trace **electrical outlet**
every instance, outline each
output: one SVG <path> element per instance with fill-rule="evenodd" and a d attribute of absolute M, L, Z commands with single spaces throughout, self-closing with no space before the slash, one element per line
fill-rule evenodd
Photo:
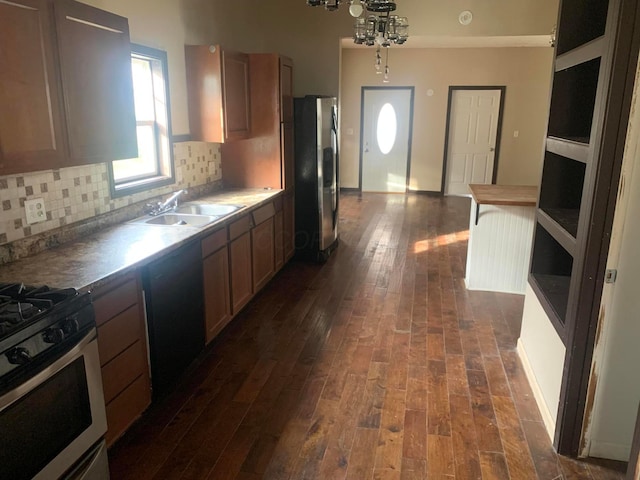
<path fill-rule="evenodd" d="M 42 198 L 35 198 L 37 199 L 25 200 L 26 220 L 27 224 L 32 224 L 44 221 L 47 219 L 44 201 Z"/>

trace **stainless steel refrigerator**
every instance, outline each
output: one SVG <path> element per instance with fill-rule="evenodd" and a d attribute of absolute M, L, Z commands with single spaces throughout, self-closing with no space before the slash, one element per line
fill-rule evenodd
<path fill-rule="evenodd" d="M 337 147 L 337 103 L 334 97 L 309 96 L 294 99 L 295 159 L 295 230 L 296 258 L 324 262 L 338 243 L 339 177 L 339 167 Z"/>

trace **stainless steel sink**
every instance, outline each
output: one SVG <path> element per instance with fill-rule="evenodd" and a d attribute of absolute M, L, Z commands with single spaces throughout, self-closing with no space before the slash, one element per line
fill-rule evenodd
<path fill-rule="evenodd" d="M 213 215 L 190 214 L 176 213 L 167 213 L 151 217 L 148 216 L 142 217 L 131 222 L 131 223 L 153 225 L 180 226 L 203 227 L 219 219 L 221 216 Z"/>
<path fill-rule="evenodd" d="M 203 204 L 187 203 L 179 206 L 175 211 L 176 213 L 183 214 L 206 215 L 218 216 L 220 217 L 228 215 L 244 207 L 245 206 L 239 205 L 217 204 Z"/>

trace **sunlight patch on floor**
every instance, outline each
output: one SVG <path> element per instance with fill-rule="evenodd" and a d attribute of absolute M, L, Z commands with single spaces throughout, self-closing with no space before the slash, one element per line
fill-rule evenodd
<path fill-rule="evenodd" d="M 447 246 L 468 240 L 469 234 L 468 230 L 460 231 L 441 235 L 437 237 L 417 241 L 414 245 L 414 253 L 418 254 L 423 253 L 432 249 L 444 246 Z"/>

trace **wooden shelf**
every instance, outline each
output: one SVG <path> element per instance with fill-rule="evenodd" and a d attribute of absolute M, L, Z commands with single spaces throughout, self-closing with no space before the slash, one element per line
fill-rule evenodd
<path fill-rule="evenodd" d="M 559 208 L 543 210 L 539 208 L 537 212 L 537 220 L 544 228 L 572 257 L 575 256 L 576 242 L 576 235 L 578 222 L 579 214 L 579 210 L 575 209 L 563 209 Z"/>
<path fill-rule="evenodd" d="M 564 318 L 559 316 L 558 309 L 566 312 L 568 293 L 570 285 L 570 277 L 555 276 L 553 275 L 529 274 L 529 283 L 536 295 L 549 319 L 562 341 L 566 344 L 566 330 L 564 322 Z"/>
<path fill-rule="evenodd" d="M 555 71 L 559 72 L 587 62 L 602 56 L 605 43 L 604 41 L 604 37 L 599 37 L 587 43 L 556 57 L 555 62 Z"/>
<path fill-rule="evenodd" d="M 569 139 L 554 137 L 547 137 L 546 142 L 546 150 L 558 155 L 565 157 L 584 163 L 588 163 L 589 149 L 589 139 L 584 137 Z"/>

